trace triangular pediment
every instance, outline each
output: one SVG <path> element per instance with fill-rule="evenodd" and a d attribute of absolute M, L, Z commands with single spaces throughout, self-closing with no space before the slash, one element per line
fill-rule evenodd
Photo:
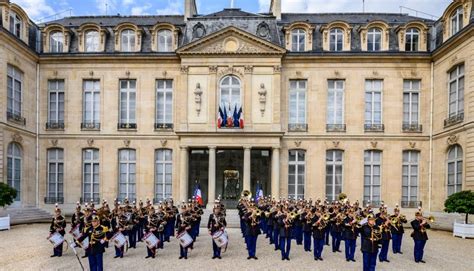
<path fill-rule="evenodd" d="M 248 33 L 232 26 L 231 26 L 192 42 L 178 49 L 177 52 L 180 55 L 257 55 L 281 55 L 285 53 L 286 49 L 268 41 Z"/>

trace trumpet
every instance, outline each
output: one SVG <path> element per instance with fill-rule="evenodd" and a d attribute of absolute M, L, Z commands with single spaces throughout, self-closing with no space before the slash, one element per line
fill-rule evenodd
<path fill-rule="evenodd" d="M 428 220 L 429 221 L 432 223 L 435 221 L 435 217 L 432 215 L 428 216 L 430 217 L 423 217 L 424 220 Z"/>
<path fill-rule="evenodd" d="M 328 221 L 330 218 L 330 214 L 328 213 L 326 213 L 322 216 L 323 220 Z"/>
<path fill-rule="evenodd" d="M 295 220 L 298 215 L 298 213 L 293 211 L 294 212 L 290 212 L 289 215 L 291 219 L 291 220 Z"/>

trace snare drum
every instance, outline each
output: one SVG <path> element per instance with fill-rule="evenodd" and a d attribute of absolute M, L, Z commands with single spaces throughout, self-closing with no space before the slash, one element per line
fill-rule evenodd
<path fill-rule="evenodd" d="M 117 232 L 111 239 L 114 243 L 115 247 L 120 248 L 124 246 L 126 242 L 127 242 L 125 237 L 121 232 Z"/>
<path fill-rule="evenodd" d="M 71 229 L 69 233 L 72 235 L 75 240 L 76 240 L 81 237 L 81 232 L 79 228 L 79 224 L 77 225 L 73 228 Z"/>
<path fill-rule="evenodd" d="M 218 232 L 214 233 L 212 237 L 214 241 L 219 248 L 221 248 L 227 245 L 228 241 L 228 236 L 226 232 L 224 231 L 216 231 Z"/>
<path fill-rule="evenodd" d="M 177 236 L 177 238 L 179 241 L 181 246 L 185 248 L 189 246 L 193 241 L 193 238 L 185 231 L 182 232 L 182 233 Z"/>
<path fill-rule="evenodd" d="M 146 244 L 149 249 L 152 249 L 157 247 L 160 241 L 151 231 L 150 233 L 146 234 L 143 238 L 143 240 Z"/>
<path fill-rule="evenodd" d="M 54 233 L 47 239 L 53 244 L 54 248 L 55 248 L 61 245 L 65 240 L 63 236 L 60 233 L 56 232 Z"/>

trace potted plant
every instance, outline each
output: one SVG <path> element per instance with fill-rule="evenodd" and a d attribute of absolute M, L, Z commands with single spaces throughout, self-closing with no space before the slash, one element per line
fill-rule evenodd
<path fill-rule="evenodd" d="M 456 213 L 465 214 L 465 219 L 464 223 L 458 223 L 456 220 L 454 223 L 453 236 L 459 236 L 463 238 L 474 238 L 474 224 L 469 224 L 469 214 L 474 214 L 474 192 L 470 190 L 455 193 L 448 197 L 448 198 L 445 202 L 445 211 L 449 213 Z"/>
<path fill-rule="evenodd" d="M 0 183 L 0 207 L 4 208 L 9 205 L 13 203 L 13 202 L 16 197 L 17 192 L 15 189 L 4 183 Z M 7 217 L 0 217 L 0 230 L 6 229 L 10 229 L 10 217 L 8 214 Z"/>

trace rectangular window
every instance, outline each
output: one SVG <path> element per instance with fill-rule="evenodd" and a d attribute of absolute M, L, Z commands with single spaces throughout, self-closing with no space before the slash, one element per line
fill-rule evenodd
<path fill-rule="evenodd" d="M 419 179 L 418 175 L 419 163 L 419 151 L 403 151 L 402 177 L 402 206 L 415 206 L 409 202 L 418 202 L 418 187 Z"/>
<path fill-rule="evenodd" d="M 454 117 L 460 114 L 464 113 L 464 63 L 455 67 L 449 74 L 449 118 Z"/>
<path fill-rule="evenodd" d="M 344 124 L 344 88 L 345 84 L 344 80 L 328 80 L 328 85 L 327 108 L 327 124 L 332 125 L 340 125 Z"/>
<path fill-rule="evenodd" d="M 419 121 L 419 110 L 420 94 L 420 90 L 421 80 L 404 80 L 403 83 L 403 125 L 418 125 Z"/>
<path fill-rule="evenodd" d="M 326 196 L 328 200 L 332 201 L 337 200 L 338 195 L 342 192 L 343 172 L 343 151 L 339 150 L 328 150 L 326 153 Z"/>
<path fill-rule="evenodd" d="M 155 202 L 163 201 L 172 197 L 172 173 L 173 169 L 172 154 L 172 150 L 166 149 L 160 149 L 155 151 Z"/>
<path fill-rule="evenodd" d="M 23 72 L 13 66 L 9 65 L 7 67 L 7 115 L 14 118 L 21 118 L 22 110 L 22 97 L 23 81 L 22 83 L 23 77 Z"/>
<path fill-rule="evenodd" d="M 100 80 L 84 80 L 83 85 L 84 90 L 83 105 L 83 128 L 88 128 L 99 129 L 100 127 Z"/>
<path fill-rule="evenodd" d="M 22 26 L 22 20 L 18 15 L 13 12 L 11 12 L 9 18 L 10 16 L 10 22 L 9 29 L 12 34 L 19 38 L 21 38 Z"/>
<path fill-rule="evenodd" d="M 155 128 L 173 128 L 173 115 L 172 117 L 173 111 L 173 80 L 165 79 L 167 80 L 163 80 L 159 79 L 161 80 L 157 80 L 156 105 L 156 117 Z"/>
<path fill-rule="evenodd" d="M 301 150 L 290 150 L 289 153 L 289 160 L 288 167 L 289 165 L 288 176 L 288 197 L 291 198 L 300 199 L 304 198 L 305 178 L 305 151 Z"/>
<path fill-rule="evenodd" d="M 122 202 L 126 197 L 131 201 L 136 200 L 136 151 L 132 149 L 123 149 L 119 151 L 119 198 Z"/>
<path fill-rule="evenodd" d="M 381 195 L 381 166 L 382 152 L 374 150 L 364 151 L 364 202 L 370 201 L 376 205 L 380 203 Z"/>
<path fill-rule="evenodd" d="M 307 80 L 290 80 L 289 101 L 289 125 L 295 124 L 300 125 L 306 125 L 306 92 Z"/>
<path fill-rule="evenodd" d="M 82 197 L 82 202 L 88 202 L 92 200 L 95 202 L 99 202 L 99 197 L 100 193 L 99 186 L 99 150 L 95 149 L 84 149 L 83 152 L 83 170 L 82 174 L 83 178 Z"/>
<path fill-rule="evenodd" d="M 382 125 L 382 94 L 383 80 L 366 80 L 365 85 L 365 125 Z"/>
<path fill-rule="evenodd" d="M 47 174 L 48 178 L 47 191 L 48 198 L 47 203 L 64 202 L 63 194 L 64 174 L 64 158 L 63 149 L 49 149 L 47 152 L 48 163 L 47 170 L 48 170 Z"/>
<path fill-rule="evenodd" d="M 462 148 L 458 145 L 454 145 L 449 148 L 448 152 L 447 167 L 447 186 L 448 196 L 452 195 L 453 193 L 460 192 L 462 189 L 463 164 L 463 153 Z"/>
<path fill-rule="evenodd" d="M 48 83 L 48 123 L 47 128 L 64 128 L 64 80 L 49 80 Z"/>
<path fill-rule="evenodd" d="M 119 128 L 136 128 L 136 80 L 120 80 L 120 119 Z"/>

